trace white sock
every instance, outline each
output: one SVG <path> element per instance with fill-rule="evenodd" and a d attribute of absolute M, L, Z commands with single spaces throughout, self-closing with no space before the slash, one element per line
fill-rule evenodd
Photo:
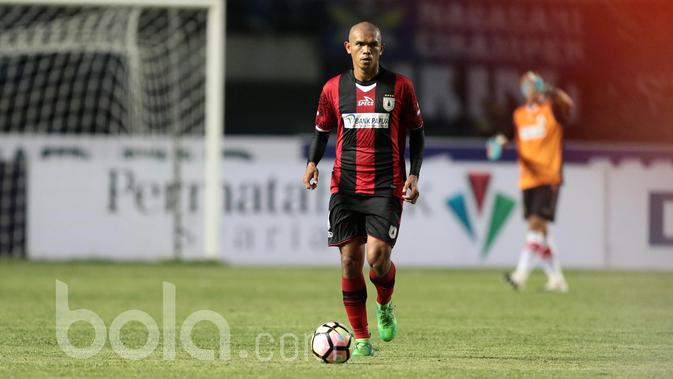
<path fill-rule="evenodd" d="M 535 252 L 542 251 L 548 247 L 547 239 L 545 235 L 541 232 L 531 230 L 527 232 L 525 241 L 526 247 L 530 250 Z"/>
<path fill-rule="evenodd" d="M 517 266 L 513 275 L 513 279 L 517 282 L 521 284 L 526 281 L 534 264 L 534 260 L 535 258 L 534 253 L 526 248 L 521 251 Z"/>
<path fill-rule="evenodd" d="M 563 279 L 563 276 L 558 257 L 558 250 L 555 244 L 552 239 L 548 236 L 547 241 L 548 247 L 551 253 L 550 255 L 542 259 L 541 265 L 550 282 L 553 281 Z"/>
<path fill-rule="evenodd" d="M 526 236 L 524 247 L 522 250 L 516 269 L 513 275 L 515 281 L 522 283 L 526 281 L 535 263 L 535 254 L 539 246 L 546 246 L 546 240 L 544 234 L 534 231 L 529 231 Z"/>
<path fill-rule="evenodd" d="M 552 254 L 546 257 L 543 257 L 540 261 L 541 268 L 542 268 L 548 278 L 548 280 L 551 280 L 556 277 L 556 269 L 554 264 L 555 256 L 554 258 L 555 255 L 552 251 Z"/>

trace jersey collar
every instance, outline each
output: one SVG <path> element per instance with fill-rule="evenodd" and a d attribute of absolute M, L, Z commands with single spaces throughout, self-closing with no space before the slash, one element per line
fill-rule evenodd
<path fill-rule="evenodd" d="M 379 70 L 376 76 L 375 76 L 371 79 L 367 81 L 361 81 L 355 78 L 354 74 L 353 69 L 350 69 L 348 73 L 349 73 L 350 79 L 356 83 L 361 85 L 362 86 L 368 86 L 376 83 L 386 70 L 383 66 L 379 65 Z"/>

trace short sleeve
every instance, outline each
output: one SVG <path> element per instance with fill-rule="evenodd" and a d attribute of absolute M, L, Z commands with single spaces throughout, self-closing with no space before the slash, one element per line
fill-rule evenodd
<path fill-rule="evenodd" d="M 317 113 L 316 111 L 315 126 L 316 130 L 324 132 L 330 132 L 338 123 L 338 119 L 334 110 L 334 106 L 329 91 L 328 85 L 325 85 L 322 91 L 319 99 Z"/>
<path fill-rule="evenodd" d="M 401 119 L 403 119 L 407 129 L 411 130 L 423 127 L 423 120 L 420 108 L 413 85 L 410 80 L 406 79 L 406 86 L 404 104 L 404 114 Z"/>

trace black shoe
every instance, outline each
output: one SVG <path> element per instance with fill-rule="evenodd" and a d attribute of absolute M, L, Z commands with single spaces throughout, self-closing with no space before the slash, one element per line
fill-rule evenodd
<path fill-rule="evenodd" d="M 519 290 L 519 284 L 515 281 L 512 278 L 510 273 L 505 273 L 503 277 L 504 281 L 510 285 L 514 290 Z"/>

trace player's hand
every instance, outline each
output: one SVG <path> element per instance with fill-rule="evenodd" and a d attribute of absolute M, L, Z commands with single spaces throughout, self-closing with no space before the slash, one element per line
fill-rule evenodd
<path fill-rule="evenodd" d="M 494 161 L 500 159 L 502 152 L 502 146 L 507 143 L 507 139 L 504 135 L 501 134 L 489 139 L 486 144 L 486 155 L 489 160 Z"/>
<path fill-rule="evenodd" d="M 303 181 L 307 190 L 314 190 L 318 185 L 319 171 L 317 167 L 314 162 L 308 162 L 303 180 Z"/>
<path fill-rule="evenodd" d="M 415 204 L 420 195 L 417 184 L 418 182 L 418 177 L 415 175 L 409 175 L 406 181 L 402 190 L 403 197 L 404 201 L 413 204 Z"/>

